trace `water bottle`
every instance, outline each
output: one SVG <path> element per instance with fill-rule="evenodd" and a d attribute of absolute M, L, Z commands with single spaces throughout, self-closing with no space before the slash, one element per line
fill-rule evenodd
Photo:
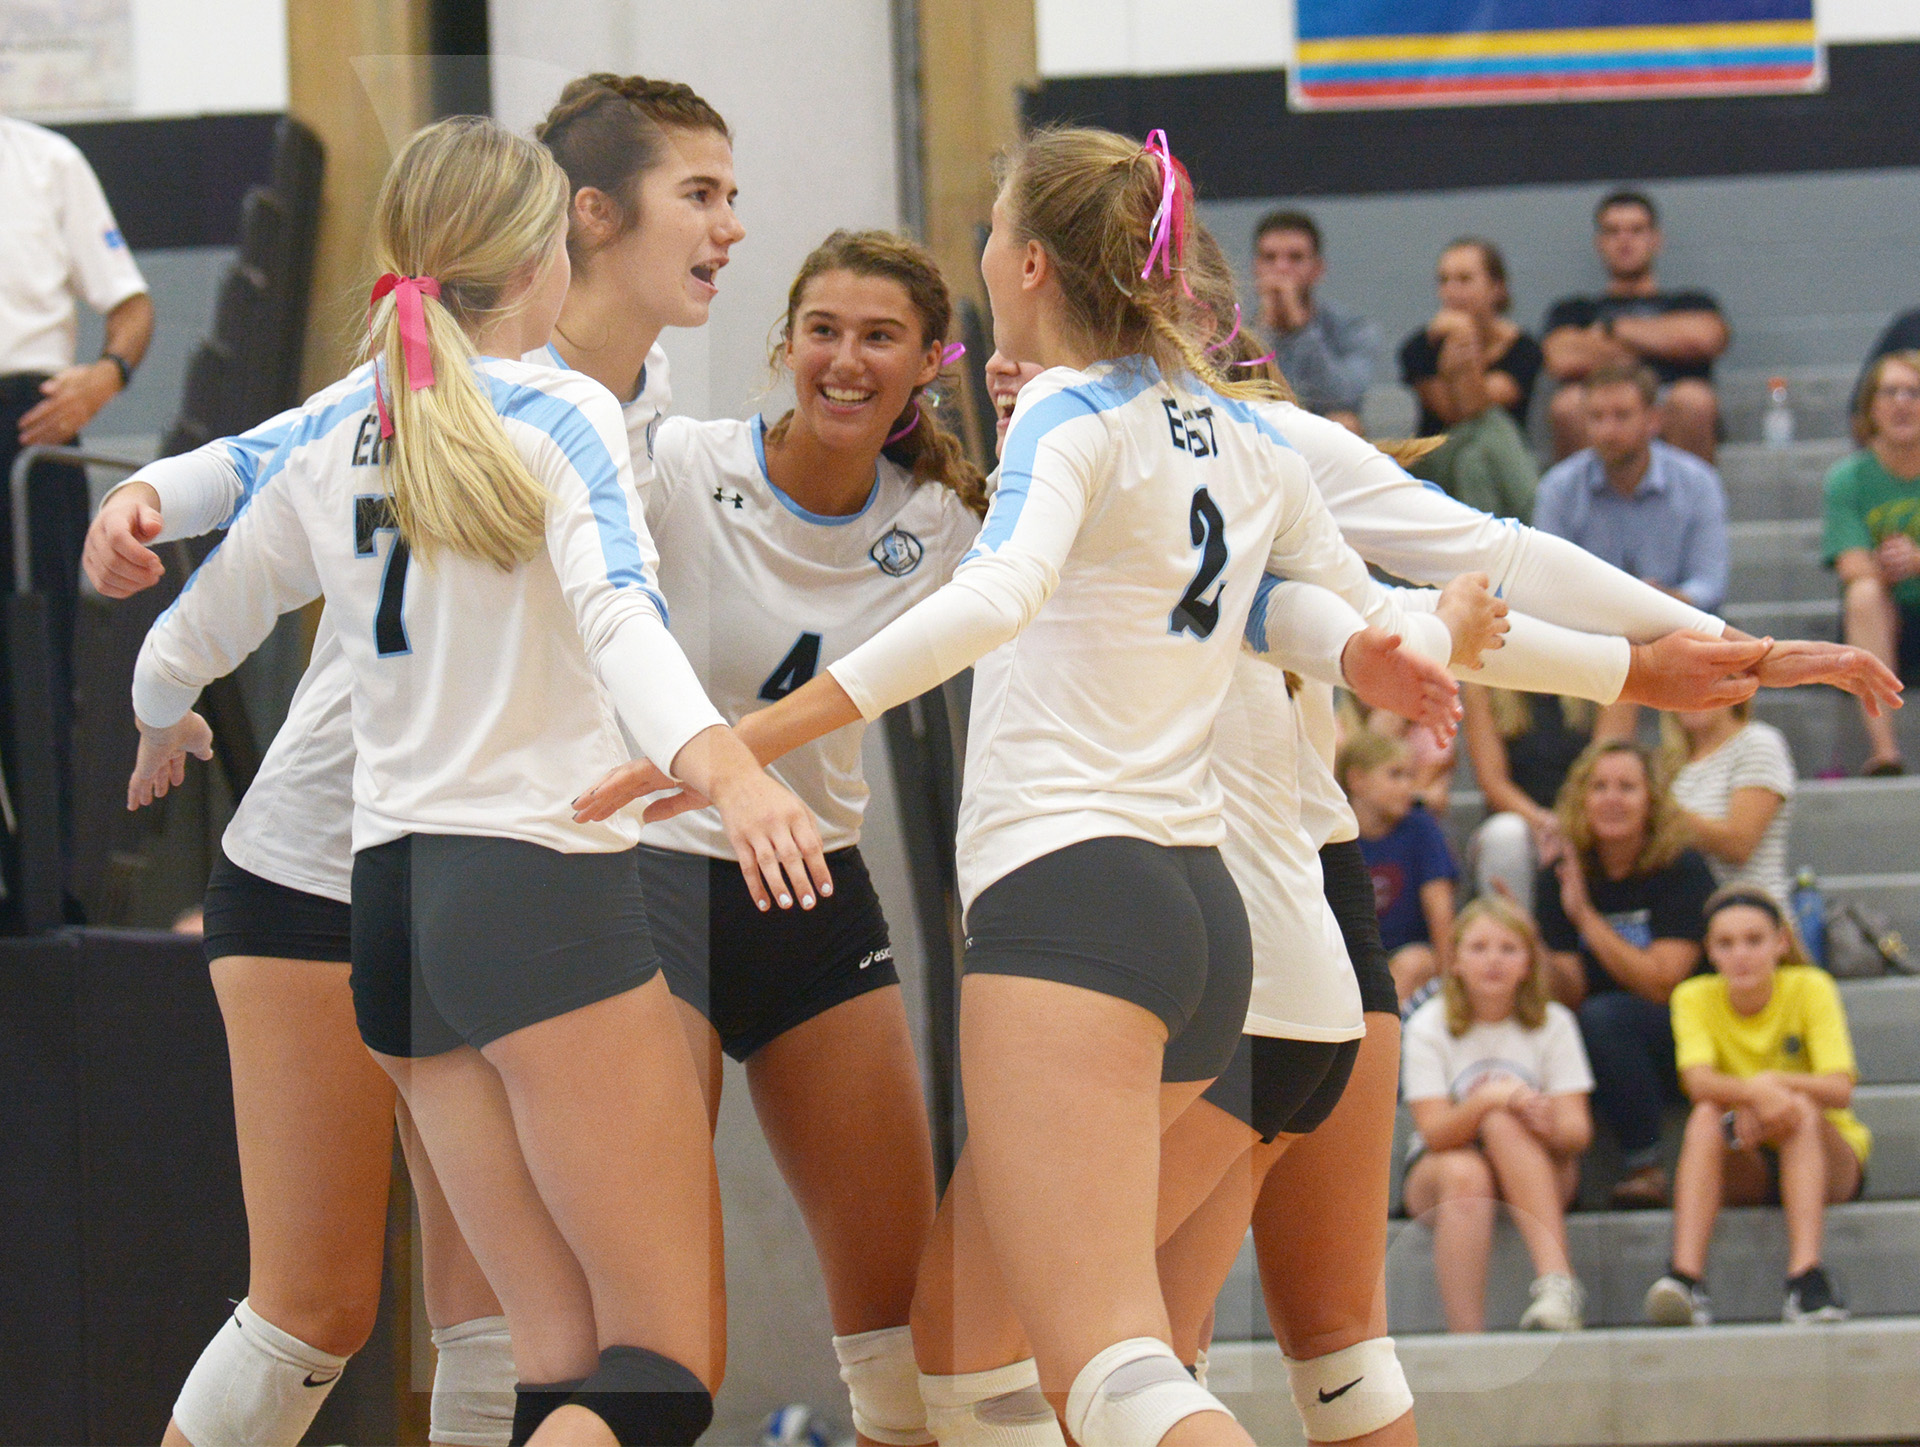
<path fill-rule="evenodd" d="M 1786 447 L 1794 441 L 1794 417 L 1790 406 L 1786 379 L 1775 376 L 1768 380 L 1769 400 L 1762 419 L 1762 436 L 1766 446 L 1776 448 Z"/>
<path fill-rule="evenodd" d="M 1797 875 L 1790 901 L 1791 912 L 1805 949 L 1811 961 L 1818 965 L 1824 965 L 1824 899 L 1813 871 L 1803 868 Z"/>

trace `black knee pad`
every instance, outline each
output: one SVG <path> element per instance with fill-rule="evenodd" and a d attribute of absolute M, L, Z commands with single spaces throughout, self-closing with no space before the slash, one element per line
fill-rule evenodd
<path fill-rule="evenodd" d="M 509 1447 L 524 1447 L 532 1435 L 551 1413 L 570 1399 L 573 1394 L 585 1385 L 585 1379 L 574 1379 L 542 1384 L 517 1384 L 514 1416 Z"/>
<path fill-rule="evenodd" d="M 622 1447 L 692 1447 L 713 1420 L 713 1398 L 702 1383 L 688 1368 L 658 1353 L 642 1348 L 619 1345 L 602 1350 L 597 1370 L 567 1399 L 570 1404 L 583 1406 L 601 1417 Z"/>

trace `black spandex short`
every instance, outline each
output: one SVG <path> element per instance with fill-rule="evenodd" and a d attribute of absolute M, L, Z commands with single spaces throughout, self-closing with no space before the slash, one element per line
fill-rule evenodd
<path fill-rule="evenodd" d="M 477 836 L 414 834 L 355 853 L 353 874 L 352 987 L 361 1036 L 369 1048 L 387 1055 L 427 1058 L 465 1044 L 480 1047 L 514 1031 L 640 986 L 658 972 L 634 852 L 566 854 L 524 841 Z"/>
<path fill-rule="evenodd" d="M 697 1008 L 712 1024 L 728 1055 L 743 1062 L 776 1037 L 858 995 L 899 983 L 884 914 L 857 847 L 827 854 L 834 889 L 810 910 L 758 910 L 736 861 L 643 847 L 638 850 L 638 866 L 661 967 L 675 996 Z"/>
<path fill-rule="evenodd" d="M 975 899 L 967 915 L 965 972 L 1020 975 L 1074 985 L 1129 1001 L 1156 1014 L 1167 1026 L 1162 1079 L 1168 1083 L 1214 1079 L 1227 1067 L 1245 1023 L 1252 977 L 1252 945 L 1241 897 L 1216 848 L 1168 847 L 1129 837 L 1103 837 L 1076 843 L 1033 860 L 995 882 Z"/>
<path fill-rule="evenodd" d="M 1355 972 L 1364 1012 L 1399 1015 L 1398 996 L 1381 936 L 1372 880 L 1357 840 L 1323 845 L 1319 851 L 1323 873 L 1323 892 L 1336 919 Z"/>
<path fill-rule="evenodd" d="M 1267 1143 L 1280 1134 L 1307 1134 L 1324 1122 L 1342 1096 L 1357 1057 L 1360 1041 L 1324 1042 L 1242 1035 L 1227 1067 L 1202 1097 L 1253 1129 Z"/>
<path fill-rule="evenodd" d="M 351 959 L 351 910 L 348 904 L 269 881 L 234 864 L 222 850 L 213 864 L 204 899 L 203 955 L 209 964 L 224 956 L 247 956 L 298 961 L 345 962 Z"/>

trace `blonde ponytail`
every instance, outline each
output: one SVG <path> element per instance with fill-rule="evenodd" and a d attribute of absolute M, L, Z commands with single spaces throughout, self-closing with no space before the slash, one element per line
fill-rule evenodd
<path fill-rule="evenodd" d="M 398 529 L 415 557 L 427 564 L 441 550 L 510 570 L 536 554 L 544 544 L 548 494 L 517 453 L 475 372 L 472 333 L 503 312 L 508 290 L 551 263 L 564 240 L 568 191 L 563 174 L 547 151 L 483 117 L 461 116 L 424 128 L 408 141 L 390 169 L 376 204 L 372 256 L 378 271 L 438 282 L 438 297 L 425 288 L 419 296 L 431 370 L 431 384 L 419 386 L 406 361 L 399 290 L 376 301 L 369 317 L 368 352 L 378 363 L 377 383 L 393 429 L 383 453 L 383 473 Z"/>

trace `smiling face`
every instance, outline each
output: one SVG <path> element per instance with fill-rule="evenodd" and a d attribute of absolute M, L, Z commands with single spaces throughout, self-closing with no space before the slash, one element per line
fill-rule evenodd
<path fill-rule="evenodd" d="M 820 442 L 832 449 L 865 448 L 876 452 L 909 404 L 915 389 L 931 383 L 940 370 L 940 342 L 923 337 L 923 324 L 905 286 L 897 280 L 837 269 L 826 271 L 808 282 L 795 310 L 784 358 L 794 378 L 797 415 Z"/>
<path fill-rule="evenodd" d="M 1505 285 L 1493 278 L 1487 267 L 1485 257 L 1477 245 L 1463 245 L 1450 248 L 1441 255 L 1437 268 L 1437 289 L 1440 305 L 1485 322 L 1505 308 Z"/>
<path fill-rule="evenodd" d="M 1611 277 L 1617 282 L 1636 282 L 1648 276 L 1661 249 L 1662 236 L 1653 218 L 1642 204 L 1623 202 L 1606 208 L 1596 220 L 1595 247 Z"/>
<path fill-rule="evenodd" d="M 1895 448 L 1910 448 L 1920 443 L 1920 371 L 1904 362 L 1888 361 L 1882 366 L 1868 414 L 1872 438 Z"/>
<path fill-rule="evenodd" d="M 1530 943 L 1524 936 L 1491 917 L 1483 916 L 1472 920 L 1460 934 L 1452 970 L 1460 979 L 1479 1018 L 1502 1019 L 1512 1011 L 1514 994 L 1534 967 Z"/>
<path fill-rule="evenodd" d="M 1602 755 L 1596 762 L 1585 792 L 1584 807 L 1589 826 L 1596 843 L 1633 843 L 1636 847 L 1645 840 L 1651 808 L 1649 784 L 1643 763 L 1637 753 L 1621 750 Z"/>
<path fill-rule="evenodd" d="M 670 129 L 660 161 L 637 179 L 638 224 L 615 236 L 617 211 L 601 193 L 586 187 L 575 195 L 575 217 L 587 234 L 601 233 L 612 237 L 592 252 L 586 266 L 595 279 L 620 288 L 637 313 L 663 326 L 696 327 L 706 324 L 720 269 L 728 263 L 730 248 L 746 234 L 732 207 L 736 196 L 731 143 L 711 130 Z"/>
<path fill-rule="evenodd" d="M 1717 909 L 1708 924 L 1705 947 L 1708 959 L 1736 997 L 1761 992 L 1789 951 L 1788 931 L 1763 909 L 1754 905 L 1736 904 Z"/>
<path fill-rule="evenodd" d="M 1008 428 L 1021 389 L 1045 370 L 1036 363 L 1011 361 L 996 349 L 985 365 L 985 375 L 990 399 L 994 405 L 996 418 L 996 454 L 1003 448 Z"/>

